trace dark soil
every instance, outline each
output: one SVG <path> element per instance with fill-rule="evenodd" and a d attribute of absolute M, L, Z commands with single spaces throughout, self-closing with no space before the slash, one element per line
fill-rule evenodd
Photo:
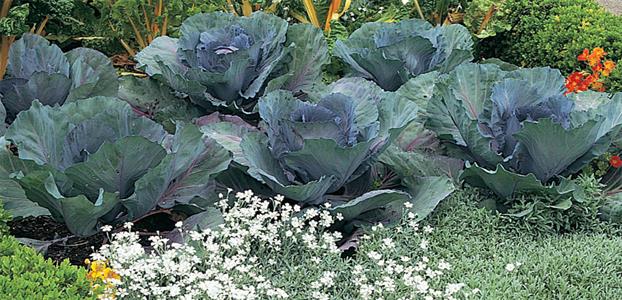
<path fill-rule="evenodd" d="M 18 238 L 25 238 L 43 241 L 50 241 L 57 240 L 48 247 L 44 254 L 45 257 L 51 259 L 57 263 L 67 259 L 74 265 L 84 265 L 84 260 L 89 257 L 91 253 L 100 248 L 106 242 L 106 235 L 102 233 L 87 237 L 78 237 L 71 234 L 64 224 L 55 221 L 49 217 L 44 216 L 40 217 L 28 218 L 9 222 L 12 235 Z"/>
<path fill-rule="evenodd" d="M 57 222 L 48 216 L 42 216 L 16 220 L 9 222 L 10 233 L 17 238 L 24 238 L 36 240 L 36 244 L 30 245 L 37 249 L 42 243 L 48 248 L 38 249 L 43 253 L 44 257 L 49 258 L 58 263 L 68 258 L 70 263 L 75 265 L 84 266 L 84 260 L 99 249 L 104 244 L 108 241 L 105 233 L 101 233 L 88 237 L 79 237 L 72 234 L 63 223 Z M 142 218 L 139 222 L 135 224 L 132 230 L 141 236 L 140 243 L 148 249 L 150 244 L 147 237 L 159 234 L 165 235 L 172 240 L 178 238 L 173 230 L 176 220 L 176 216 L 167 212 L 157 212 Z M 114 231 L 115 232 L 123 230 L 121 223 Z"/>

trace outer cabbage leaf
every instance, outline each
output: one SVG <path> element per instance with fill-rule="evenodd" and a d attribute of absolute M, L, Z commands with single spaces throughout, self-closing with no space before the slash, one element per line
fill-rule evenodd
<path fill-rule="evenodd" d="M 473 43 L 467 30 L 459 25 L 446 26 L 434 28 L 427 22 L 416 19 L 412 19 L 394 23 L 367 23 L 352 33 L 346 41 L 338 41 L 335 45 L 335 54 L 339 57 L 350 67 L 352 75 L 362 77 L 374 81 L 385 90 L 394 91 L 407 82 L 409 78 L 435 70 L 446 72 L 450 71 L 456 66 L 466 61 L 472 60 L 471 50 Z"/>
<path fill-rule="evenodd" d="M 9 121 L 13 120 L 19 112 L 27 110 L 35 99 L 46 105 L 62 104 L 68 100 L 83 99 L 98 96 L 116 96 L 118 87 L 116 72 L 108 58 L 100 52 L 91 49 L 81 48 L 75 49 L 65 54 L 55 45 L 51 45 L 46 39 L 38 35 L 30 34 L 24 34 L 21 39 L 11 45 L 6 78 L 0 82 L 0 98 L 6 108 Z"/>
<path fill-rule="evenodd" d="M 549 119 L 541 119 L 536 123 L 526 122 L 522 130 L 515 135 L 517 140 L 521 143 L 520 147 L 525 150 L 518 158 L 521 173 L 527 174 L 531 173 L 535 174 L 537 178 L 543 182 L 547 182 L 556 175 L 560 174 L 573 163 L 591 149 L 596 142 L 598 137 L 598 130 L 601 125 L 600 122 L 592 121 L 586 123 L 579 127 L 572 128 L 567 130 L 560 125 L 555 123 Z"/>
<path fill-rule="evenodd" d="M 137 67 L 142 68 L 151 76 L 163 75 L 160 63 L 166 66 L 176 66 L 177 69 L 181 71 L 186 71 L 187 67 L 180 63 L 177 57 L 177 47 L 178 39 L 165 36 L 161 36 L 154 39 L 149 46 L 143 49 L 143 50 L 136 54 L 135 58 L 138 62 Z"/>
<path fill-rule="evenodd" d="M 288 26 L 287 22 L 273 15 L 258 12 L 248 17 L 239 17 L 225 13 L 218 12 L 214 13 L 195 15 L 184 21 L 180 29 L 181 35 L 178 40 L 165 37 L 156 38 L 151 45 L 139 53 L 136 57 L 140 66 L 151 76 L 164 82 L 174 90 L 183 96 L 187 96 L 191 102 L 205 109 L 211 110 L 220 105 L 232 109 L 251 113 L 258 97 L 266 90 L 287 89 L 297 92 L 310 87 L 320 78 L 322 65 L 327 62 L 327 46 L 320 31 L 306 25 Z"/>
<path fill-rule="evenodd" d="M 37 170 L 41 168 L 32 161 L 24 161 L 20 160 L 9 152 L 7 148 L 0 150 L 0 199 L 4 210 L 10 213 L 13 218 L 17 218 L 33 216 L 50 215 L 50 212 L 36 203 L 28 199 L 24 191 L 17 181 L 14 179 L 32 170 Z"/>
<path fill-rule="evenodd" d="M 123 205 L 127 208 L 129 217 L 131 219 L 141 216 L 157 206 L 169 208 L 177 204 L 193 204 L 203 207 L 207 207 L 206 201 L 213 197 L 214 185 L 213 179 L 218 173 L 227 169 L 231 160 L 231 154 L 221 146 L 209 138 L 204 138 L 198 127 L 191 125 L 186 125 L 177 129 L 167 156 L 154 168 L 150 170 L 135 183 L 135 194 L 123 201 Z"/>
<path fill-rule="evenodd" d="M 99 51 L 87 48 L 76 48 L 66 53 L 67 60 L 71 66 L 70 71 L 70 78 L 72 83 L 70 92 L 66 100 L 71 101 L 99 96 L 116 97 L 119 86 L 117 74 L 115 69 L 110 62 L 109 58 Z"/>
<path fill-rule="evenodd" d="M 420 220 L 428 216 L 440 202 L 446 198 L 456 189 L 454 184 L 450 178 L 445 176 L 439 176 L 417 177 L 411 176 L 403 179 L 402 182 L 408 192 L 411 196 L 411 202 L 413 205 L 409 210 L 417 215 L 417 219 Z"/>
<path fill-rule="evenodd" d="M 322 68 L 329 60 L 328 45 L 321 30 L 309 24 L 294 24 L 289 27 L 285 46 L 292 49 L 288 53 L 277 73 L 283 73 L 283 74 L 271 80 L 266 88 L 266 92 L 281 89 L 294 92 L 307 91 L 318 82 L 322 74 Z"/>
<path fill-rule="evenodd" d="M 620 131 L 622 123 L 622 97 L 616 96 L 612 99 L 603 94 L 593 93 L 571 98 L 564 96 L 564 79 L 558 70 L 547 68 L 520 69 L 509 72 L 502 71 L 495 65 L 480 65 L 466 64 L 458 67 L 436 85 L 437 91 L 428 108 L 428 128 L 436 132 L 449 150 L 477 165 L 464 174 L 468 182 L 477 186 L 486 186 L 502 197 L 509 197 L 517 193 L 541 190 L 560 177 L 575 174 L 594 158 L 604 153 Z M 508 180 L 517 180 L 518 186 L 507 185 Z"/>
<path fill-rule="evenodd" d="M 9 58 L 7 66 L 7 75 L 12 78 L 29 78 L 36 73 L 42 73 L 53 74 L 57 73 L 68 77 L 70 72 L 70 66 L 67 59 L 64 55 L 61 49 L 57 46 L 49 43 L 46 39 L 39 35 L 25 33 L 20 39 L 11 44 L 9 51 Z"/>
<path fill-rule="evenodd" d="M 119 202 L 118 195 L 110 193 L 101 193 L 94 203 L 82 195 L 69 198 L 65 198 L 59 199 L 64 217 L 69 222 L 66 222 L 67 226 L 72 233 L 82 236 L 88 236 L 97 233 L 102 218 L 115 208 Z"/>
<path fill-rule="evenodd" d="M 4 195 L 11 198 L 10 208 L 21 216 L 43 214 L 48 210 L 54 219 L 65 222 L 72 232 L 79 235 L 89 235 L 95 233 L 99 225 L 137 219 L 156 207 L 181 209 L 187 213 L 201 212 L 214 201 L 215 176 L 227 168 L 232 157 L 228 151 L 203 135 L 195 125 L 178 127 L 176 136 L 167 135 L 160 125 L 146 118 L 138 116 L 127 103 L 111 98 L 98 97 L 69 103 L 59 107 L 42 106 L 37 100 L 30 109 L 20 114 L 7 133 L 7 139 L 15 143 L 20 158 L 5 150 L 0 157 L 0 174 L 6 182 L 6 188 L 0 190 Z"/>
<path fill-rule="evenodd" d="M 158 165 L 165 156 L 166 152 L 161 146 L 140 136 L 131 136 L 117 140 L 114 144 L 105 143 L 99 148 L 97 152 L 90 156 L 88 160 L 74 165 L 65 170 L 65 174 L 72 180 L 74 189 L 76 189 L 91 199 L 95 199 L 99 193 L 99 188 L 111 193 L 118 192 L 121 199 L 127 198 L 134 193 L 134 183 L 144 175 L 151 169 Z"/>
<path fill-rule="evenodd" d="M 353 221 L 365 214 L 371 212 L 387 207 L 394 203 L 402 204 L 411 201 L 411 195 L 405 192 L 394 190 L 376 190 L 364 194 L 343 204 L 337 205 L 329 209 L 335 214 L 339 213 L 343 215 L 344 221 Z"/>
<path fill-rule="evenodd" d="M 559 185 L 545 185 L 532 173 L 525 175 L 519 174 L 506 170 L 500 163 L 494 171 L 482 168 L 475 164 L 472 165 L 468 163 L 460 178 L 472 186 L 489 189 L 500 197 L 507 199 L 520 194 L 537 193 L 542 193 L 554 195 L 562 195 L 575 192 L 575 186 L 567 180 L 563 179 Z"/>
<path fill-rule="evenodd" d="M 169 131 L 174 131 L 176 121 L 190 122 L 195 118 L 199 117 L 205 113 L 202 109 L 176 96 L 172 90 L 158 81 L 148 78 L 142 79 L 131 76 L 125 76 L 120 79 L 119 99 L 126 101 L 135 109 L 143 113 L 147 116 L 162 124 Z"/>
<path fill-rule="evenodd" d="M 319 205 L 329 202 L 337 209 L 346 211 L 349 220 L 358 222 L 364 219 L 388 217 L 381 211 L 391 211 L 395 203 L 411 199 L 407 192 L 395 190 L 386 190 L 368 193 L 370 188 L 367 178 L 370 174 L 369 169 L 398 133 L 417 117 L 417 107 L 415 103 L 404 98 L 397 98 L 395 93 L 385 92 L 372 82 L 357 78 L 347 78 L 334 83 L 322 90 L 315 90 L 309 96 L 310 102 L 303 102 L 294 98 L 290 91 L 274 91 L 260 99 L 258 106 L 264 132 L 249 129 L 247 123 L 224 121 L 230 125 L 211 123 L 203 128 L 204 132 L 235 153 L 235 161 L 247 168 L 246 172 L 255 179 L 266 184 L 274 193 L 283 195 L 287 198 L 306 205 Z M 358 185 L 362 188 L 352 189 L 349 185 Z"/>
<path fill-rule="evenodd" d="M 161 142 L 166 134 L 161 126 L 147 119 L 135 115 L 129 105 L 113 98 L 92 98 L 66 104 L 61 107 L 54 107 L 44 106 L 35 101 L 31 109 L 19 115 L 12 126 L 7 130 L 6 139 L 11 141 L 17 145 L 20 158 L 33 160 L 39 164 L 48 164 L 56 169 L 63 170 L 77 162 L 83 161 L 90 154 L 97 150 L 105 141 L 112 142 L 120 138 L 133 135 L 143 136 L 157 143 Z M 107 131 L 106 135 L 94 135 L 94 131 L 98 132 Z"/>
<path fill-rule="evenodd" d="M 300 184 L 293 184 L 284 173 L 282 168 L 278 161 L 273 157 L 268 147 L 268 139 L 263 134 L 257 133 L 249 133 L 245 135 L 240 144 L 241 151 L 247 162 L 249 167 L 248 174 L 252 176 L 256 179 L 268 185 L 275 193 L 283 195 L 288 198 L 299 202 L 315 204 L 322 201 L 322 198 L 332 186 L 335 179 L 332 175 L 321 176 L 319 179 Z M 240 163 L 246 163 L 243 161 L 237 161 Z"/>

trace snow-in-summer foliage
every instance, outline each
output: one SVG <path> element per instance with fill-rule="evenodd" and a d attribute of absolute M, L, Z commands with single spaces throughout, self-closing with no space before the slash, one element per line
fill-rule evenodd
<path fill-rule="evenodd" d="M 418 245 L 409 254 L 397 257 L 396 243 L 382 233 L 394 229 L 376 225 L 359 242 L 364 245 L 356 259 L 342 258 L 336 243 L 341 237 L 340 232 L 331 232 L 330 226 L 344 216 L 322 209 L 301 210 L 301 206 L 285 203 L 281 195 L 269 200 L 259 198 L 250 191 L 237 194 L 232 207 L 225 198 L 218 205 L 223 214 L 219 222 L 200 232 L 186 230 L 180 221 L 177 229 L 187 243 L 170 243 L 167 239 L 157 236 L 149 237 L 153 251 L 146 251 L 140 243 L 138 234 L 130 230 L 112 234 L 112 242 L 93 255 L 93 260 L 104 261 L 121 277 L 108 279 L 109 287 L 104 296 L 125 298 L 180 299 L 377 299 L 382 297 L 452 299 L 471 294 L 464 284 L 439 284 L 438 280 L 451 269 L 450 263 L 438 258 L 428 250 L 430 227 L 420 228 L 413 213 L 406 215 L 398 228 L 413 238 L 412 243 Z"/>

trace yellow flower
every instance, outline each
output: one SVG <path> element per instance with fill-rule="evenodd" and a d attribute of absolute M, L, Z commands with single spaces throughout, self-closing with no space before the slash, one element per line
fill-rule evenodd
<path fill-rule="evenodd" d="M 616 67 L 616 63 L 610 60 L 606 60 L 604 64 L 604 70 L 602 71 L 602 75 L 606 77 L 610 75 L 611 73 L 615 68 Z"/>
<path fill-rule="evenodd" d="M 91 283 L 92 289 L 98 293 L 98 299 L 116 299 L 116 290 L 115 281 L 120 280 L 120 277 L 112 268 L 108 267 L 107 262 L 101 260 L 91 261 L 86 258 L 85 264 L 89 265 L 89 271 L 86 276 Z M 100 288 L 101 287 L 100 283 L 104 283 L 104 287 L 102 291 Z"/>

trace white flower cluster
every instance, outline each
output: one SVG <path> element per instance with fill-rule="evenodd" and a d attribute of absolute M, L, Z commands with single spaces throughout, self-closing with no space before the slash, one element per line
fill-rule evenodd
<path fill-rule="evenodd" d="M 392 295 L 399 291 L 399 299 L 456 299 L 472 295 L 474 291 L 468 292 L 462 291 L 465 285 L 461 283 L 447 285 L 442 289 L 434 289 L 433 287 L 445 270 L 451 270 L 451 265 L 442 259 L 434 263 L 427 255 L 428 240 L 424 236 L 432 232 L 432 228 L 427 226 L 420 230 L 414 214 L 408 214 L 402 224 L 394 228 L 384 229 L 382 223 L 372 227 L 371 234 L 363 236 L 363 242 L 359 251 L 366 254 L 357 259 L 352 271 L 352 281 L 359 292 L 359 299 L 384 299 L 388 295 Z M 392 238 L 385 236 L 391 230 L 399 231 L 402 236 L 418 237 L 405 245 L 396 243 Z M 419 247 L 407 247 L 413 255 L 403 256 L 404 250 L 397 248 L 411 245 Z"/>
<path fill-rule="evenodd" d="M 115 289 L 117 299 L 332 299 L 344 297 L 344 290 L 349 293 L 346 298 L 369 299 L 382 299 L 384 295 L 390 295 L 398 289 L 412 291 L 406 299 L 421 299 L 426 297 L 451 299 L 464 285 L 449 285 L 442 292 L 432 289 L 428 280 L 440 275 L 451 266 L 442 260 L 433 269 L 427 257 L 416 258 L 403 256 L 397 260 L 391 258 L 397 246 L 392 239 L 385 237 L 376 241 L 375 229 L 361 242 L 382 244 L 371 251 L 362 246 L 355 259 L 342 258 L 336 243 L 342 238 L 340 233 L 326 230 L 337 220 L 342 220 L 341 214 L 334 215 L 323 209 L 302 209 L 284 202 L 281 196 L 265 202 L 249 191 L 236 194 L 235 205 L 229 206 L 225 197 L 219 203 L 225 222 L 213 230 L 181 232 L 186 242 L 182 244 L 173 243 L 165 238 L 155 236 L 148 238 L 154 251 L 145 251 L 137 233 L 131 231 L 131 226 L 126 227 L 129 231 L 112 234 L 111 243 L 102 247 L 99 252 L 92 255 L 93 260 L 105 260 L 121 278 Z M 409 222 L 414 229 L 418 224 Z"/>

